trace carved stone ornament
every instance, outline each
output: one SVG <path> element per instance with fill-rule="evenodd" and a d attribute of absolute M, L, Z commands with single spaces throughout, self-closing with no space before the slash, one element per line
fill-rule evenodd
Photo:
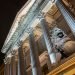
<path fill-rule="evenodd" d="M 10 64 L 11 60 L 11 58 L 9 57 L 5 57 L 4 62 L 6 64 Z"/>
<path fill-rule="evenodd" d="M 51 40 L 53 44 L 53 45 L 57 45 L 57 47 L 62 47 L 66 41 L 70 39 L 64 32 L 64 31 L 56 27 L 55 27 L 52 29 Z"/>

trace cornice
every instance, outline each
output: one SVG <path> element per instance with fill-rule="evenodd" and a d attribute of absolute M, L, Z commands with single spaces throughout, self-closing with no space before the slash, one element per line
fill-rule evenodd
<path fill-rule="evenodd" d="M 17 14 L 10 29 L 9 33 L 8 33 L 7 37 L 4 43 L 3 48 L 9 41 L 11 37 L 13 34 L 18 26 L 18 23 L 21 21 L 23 16 L 25 16 L 31 7 L 31 4 L 29 8 L 28 4 L 32 3 L 33 4 L 31 1 L 31 0 L 28 0 L 26 3 L 20 10 Z M 26 12 L 24 12 L 24 9 Z M 27 8 L 28 8 L 28 9 Z M 26 9 L 27 9 L 27 10 Z"/>
<path fill-rule="evenodd" d="M 18 22 L 18 26 L 17 28 L 10 39 L 7 44 L 4 44 L 4 45 L 1 51 L 2 51 L 2 53 L 7 53 L 9 50 L 12 50 L 13 47 L 16 45 L 18 45 L 19 42 L 21 37 L 22 37 L 22 35 L 27 31 L 28 27 L 30 27 L 34 20 L 37 18 L 37 16 L 40 10 L 42 11 L 43 9 L 46 6 L 49 1 L 49 0 L 36 0 L 29 11 L 28 11 L 28 13 L 25 15 L 24 16 L 21 16 L 21 18 L 20 18 L 21 20 Z M 7 38 L 9 38 L 8 36 Z M 23 18 L 22 17 L 23 17 Z M 22 18 L 22 19 L 21 18 Z M 32 19 L 33 18 L 33 19 Z"/>

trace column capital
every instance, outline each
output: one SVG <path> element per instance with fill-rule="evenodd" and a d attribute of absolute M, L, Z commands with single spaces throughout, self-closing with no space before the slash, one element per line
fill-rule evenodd
<path fill-rule="evenodd" d="M 11 57 L 5 57 L 4 62 L 6 64 L 10 64 L 11 61 Z"/>
<path fill-rule="evenodd" d="M 22 46 L 23 41 L 19 40 L 17 43 L 18 48 Z"/>
<path fill-rule="evenodd" d="M 45 18 L 45 14 L 41 11 L 40 11 L 37 17 L 39 20 L 44 19 Z"/>
<path fill-rule="evenodd" d="M 26 29 L 26 32 L 29 34 L 34 30 L 33 27 L 30 27 Z"/>
<path fill-rule="evenodd" d="M 15 55 L 17 51 L 16 50 L 12 50 L 11 53 L 13 56 Z"/>

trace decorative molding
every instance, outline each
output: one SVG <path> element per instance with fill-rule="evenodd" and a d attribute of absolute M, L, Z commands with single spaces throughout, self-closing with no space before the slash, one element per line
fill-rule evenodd
<path fill-rule="evenodd" d="M 11 60 L 11 58 L 9 57 L 5 57 L 4 62 L 6 64 L 10 64 Z"/>
<path fill-rule="evenodd" d="M 17 51 L 16 50 L 12 50 L 11 53 L 13 55 L 15 55 Z"/>
<path fill-rule="evenodd" d="M 30 34 L 34 29 L 32 27 L 28 27 L 26 30 L 26 33 Z"/>
<path fill-rule="evenodd" d="M 27 27 L 31 26 L 33 20 L 34 21 L 35 20 L 37 15 L 38 15 L 39 11 L 44 9 L 44 8 L 47 4 L 49 1 L 50 0 L 36 0 L 31 8 L 25 17 L 22 18 L 24 19 L 22 23 L 20 22 L 22 24 L 18 25 L 18 26 L 16 30 L 12 36 L 7 44 L 4 44 L 4 45 L 1 51 L 3 52 L 1 53 L 6 53 L 10 50 L 13 50 L 11 49 L 15 46 L 14 45 L 18 44 L 17 43 L 25 32 L 25 31 L 27 28 Z M 37 11 L 36 12 L 36 10 L 37 10 Z M 33 19 L 32 20 L 32 18 L 33 18 Z M 18 24 L 19 24 L 19 23 L 18 22 Z M 9 37 L 8 36 L 8 38 L 9 38 Z"/>
<path fill-rule="evenodd" d="M 65 63 L 63 63 L 59 66 L 51 71 L 48 75 L 57 75 L 68 68 L 74 65 L 75 65 L 75 52 L 74 54 L 67 58 L 66 57 L 66 61 L 63 62 Z"/>

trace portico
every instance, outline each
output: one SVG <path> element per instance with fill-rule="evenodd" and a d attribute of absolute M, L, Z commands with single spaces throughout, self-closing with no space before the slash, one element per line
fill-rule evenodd
<path fill-rule="evenodd" d="M 22 7 L 25 9 L 21 9 L 17 16 L 16 20 L 19 19 L 17 24 L 15 20 L 15 22 L 12 26 L 10 31 L 5 42 L 3 47 L 2 50 L 3 53 L 6 53 L 5 62 L 5 75 L 44 75 L 42 74 L 46 75 L 43 72 L 43 66 L 47 67 L 48 71 L 52 70 L 51 69 L 51 67 L 56 66 L 62 59 L 61 60 L 62 56 L 65 58 L 62 53 L 59 52 L 64 49 L 63 46 L 64 48 L 63 44 L 65 44 L 67 40 L 68 41 L 72 41 L 70 40 L 74 39 L 75 31 L 75 22 L 74 18 L 73 18 L 71 13 L 68 11 L 63 3 L 65 1 L 57 0 L 54 1 L 50 0 L 33 0 L 29 2 L 30 5 L 29 5 Z M 63 34 L 64 32 L 63 36 L 59 35 L 61 38 L 62 41 L 62 39 L 66 38 L 64 42 L 62 43 L 61 41 L 59 42 L 63 45 L 57 44 L 55 44 L 55 41 L 59 43 L 58 40 L 56 41 L 57 38 L 55 39 L 57 33 L 56 32 L 58 31 L 57 29 L 55 33 L 54 31 L 53 31 L 55 34 L 53 38 L 52 36 L 52 30 L 53 28 L 57 28 L 56 27 L 60 29 L 59 32 L 61 31 Z M 56 45 L 57 45 L 58 49 L 60 47 L 61 50 L 57 51 L 56 49 Z M 22 12 L 25 10 L 26 7 L 27 11 L 26 13 Z M 64 52 L 64 53 L 68 53 L 65 50 L 66 50 L 65 48 Z M 61 26 L 63 22 L 63 24 L 65 25 Z M 68 30 L 68 31 L 66 30 L 67 28 Z M 75 52 L 74 49 L 73 52 Z M 7 72 L 6 70 L 7 67 Z M 59 21 L 59 25 L 58 23 Z M 75 44 L 74 42 L 73 44 Z M 53 42 L 52 40 L 53 39 Z"/>

